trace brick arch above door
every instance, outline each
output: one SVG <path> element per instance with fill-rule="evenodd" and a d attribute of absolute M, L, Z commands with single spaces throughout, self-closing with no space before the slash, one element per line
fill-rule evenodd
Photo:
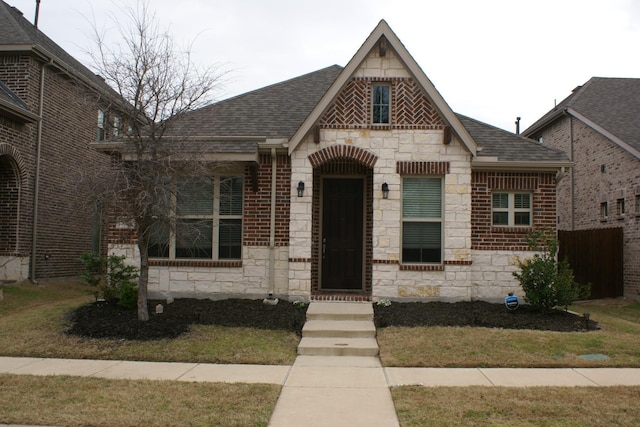
<path fill-rule="evenodd" d="M 345 159 L 354 160 L 363 165 L 372 168 L 378 160 L 378 156 L 362 148 L 350 145 L 342 144 L 336 144 L 318 151 L 308 156 L 310 162 L 313 168 L 316 168 L 322 165 L 336 160 Z"/>

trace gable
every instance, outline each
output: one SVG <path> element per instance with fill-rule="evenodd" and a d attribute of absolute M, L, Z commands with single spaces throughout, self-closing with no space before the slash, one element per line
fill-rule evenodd
<path fill-rule="evenodd" d="M 371 126 L 367 106 L 371 95 L 366 85 L 374 81 L 388 81 L 392 86 L 392 98 L 400 101 L 392 105 L 392 113 L 396 109 L 395 123 L 391 123 L 386 129 L 392 126 L 403 129 L 415 128 L 420 129 L 450 129 L 458 138 L 461 144 L 472 156 L 476 157 L 476 142 L 465 128 L 403 45 L 383 19 L 370 35 L 290 140 L 289 145 L 290 155 L 316 125 L 325 126 L 346 125 L 379 129 L 386 127 Z M 398 96 L 399 92 L 407 96 Z M 397 96 L 393 95 L 394 88 Z"/>

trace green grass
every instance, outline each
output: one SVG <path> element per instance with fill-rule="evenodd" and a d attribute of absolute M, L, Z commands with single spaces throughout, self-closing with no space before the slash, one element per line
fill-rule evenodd
<path fill-rule="evenodd" d="M 377 330 L 382 362 L 385 366 L 454 367 L 640 367 L 640 342 L 637 338 L 640 333 L 640 303 L 618 300 L 585 302 L 569 308 L 580 313 L 589 312 L 591 319 L 597 321 L 602 329 L 598 331 L 565 333 L 527 330 L 511 330 L 486 328 L 420 327 L 390 327 Z M 608 355 L 610 359 L 594 361 L 582 359 L 578 356 L 595 353 Z"/>
<path fill-rule="evenodd" d="M 126 341 L 115 339 L 86 339 L 65 334 L 68 327 L 67 316 L 70 311 L 93 300 L 90 289 L 76 282 L 55 281 L 39 286 L 28 284 L 4 287 L 4 299 L 0 304 L 0 356 L 9 356 L 158 361 L 214 363 L 291 364 L 295 360 L 299 338 L 294 332 L 196 325 L 189 333 L 172 340 L 142 341 Z"/>

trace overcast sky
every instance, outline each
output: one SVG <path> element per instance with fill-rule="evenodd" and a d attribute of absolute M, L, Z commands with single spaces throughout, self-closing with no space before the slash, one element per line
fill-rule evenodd
<path fill-rule="evenodd" d="M 223 64 L 230 72 L 216 99 L 222 99 L 336 64 L 345 66 L 381 19 L 385 19 L 454 111 L 511 131 L 515 131 L 515 118 L 520 115 L 523 130 L 591 77 L 640 77 L 640 0 L 327 0 L 310 2 L 298 0 L 149 0 L 161 26 L 168 26 L 180 46 L 193 42 L 194 60 L 204 64 Z M 39 28 L 62 47 L 86 65 L 91 66 L 82 52 L 92 47 L 87 36 L 91 31 L 93 16 L 99 26 L 108 26 L 108 15 L 119 12 L 123 4 L 135 4 L 135 0 L 40 0 Z M 27 19 L 33 22 L 36 0 L 3 0 L 22 11 Z"/>

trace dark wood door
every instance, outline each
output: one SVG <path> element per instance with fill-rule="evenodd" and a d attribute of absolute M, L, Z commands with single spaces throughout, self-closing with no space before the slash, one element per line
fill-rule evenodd
<path fill-rule="evenodd" d="M 359 178 L 355 179 L 337 178 L 324 178 L 323 183 L 323 213 L 321 251 L 321 289 L 328 290 L 359 290 L 363 289 L 362 275 L 363 263 L 363 180 Z"/>

